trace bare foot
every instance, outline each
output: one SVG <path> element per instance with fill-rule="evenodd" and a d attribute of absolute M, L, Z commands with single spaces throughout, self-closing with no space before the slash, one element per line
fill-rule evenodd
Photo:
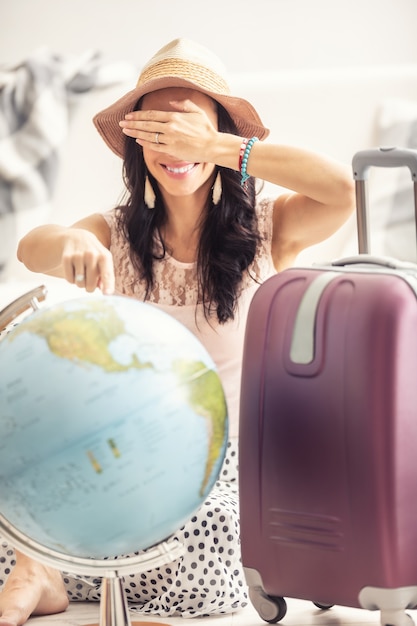
<path fill-rule="evenodd" d="M 20 553 L 17 553 L 17 563 L 10 574 L 4 587 L 0 594 L 0 626 L 22 626 L 31 615 L 44 615 L 64 612 L 68 605 L 68 600 L 60 571 L 45 566 Z"/>

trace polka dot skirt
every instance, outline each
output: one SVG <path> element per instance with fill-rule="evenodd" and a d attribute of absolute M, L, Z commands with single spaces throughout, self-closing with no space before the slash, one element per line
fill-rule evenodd
<path fill-rule="evenodd" d="M 207 499 L 196 513 L 172 538 L 181 542 L 185 549 L 184 555 L 173 562 L 144 573 L 127 575 L 124 579 L 124 587 L 130 609 L 138 613 L 159 616 L 177 616 L 190 617 L 229 613 L 244 607 L 247 603 L 247 589 L 240 558 L 240 536 L 237 474 L 238 468 L 238 441 L 231 439 L 219 478 Z M 64 573 L 63 578 L 70 600 L 99 601 L 101 580 L 93 577 L 68 575 Z M 14 551 L 4 541 L 0 546 L 0 590 L 14 564 Z"/>

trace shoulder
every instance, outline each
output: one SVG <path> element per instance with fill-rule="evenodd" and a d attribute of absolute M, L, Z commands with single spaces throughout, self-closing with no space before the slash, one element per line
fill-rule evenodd
<path fill-rule="evenodd" d="M 102 219 L 103 219 L 110 229 L 114 228 L 116 224 L 116 209 L 111 209 L 101 214 Z"/>
<path fill-rule="evenodd" d="M 121 226 L 119 212 L 119 208 L 113 208 L 101 214 L 102 221 L 104 222 L 108 230 L 109 240 L 110 238 L 110 244 L 112 248 L 126 245 L 126 239 Z"/>
<path fill-rule="evenodd" d="M 76 222 L 72 227 L 85 229 L 89 231 L 94 234 L 105 247 L 109 248 L 111 235 L 111 230 L 110 226 L 102 213 L 95 213 L 84 218 Z"/>

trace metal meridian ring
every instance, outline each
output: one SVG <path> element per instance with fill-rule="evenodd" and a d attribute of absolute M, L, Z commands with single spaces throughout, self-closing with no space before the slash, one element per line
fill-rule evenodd
<path fill-rule="evenodd" d="M 159 134 L 161 133 L 157 132 L 155 134 L 155 143 L 157 144 L 161 143 L 159 141 Z"/>

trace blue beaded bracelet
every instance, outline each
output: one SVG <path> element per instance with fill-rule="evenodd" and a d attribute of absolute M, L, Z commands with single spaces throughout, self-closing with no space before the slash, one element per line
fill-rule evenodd
<path fill-rule="evenodd" d="M 246 182 L 250 175 L 247 173 L 247 164 L 250 152 L 255 142 L 259 140 L 257 137 L 252 137 L 248 142 L 241 161 L 240 174 L 241 172 L 241 186 L 244 187 Z"/>

